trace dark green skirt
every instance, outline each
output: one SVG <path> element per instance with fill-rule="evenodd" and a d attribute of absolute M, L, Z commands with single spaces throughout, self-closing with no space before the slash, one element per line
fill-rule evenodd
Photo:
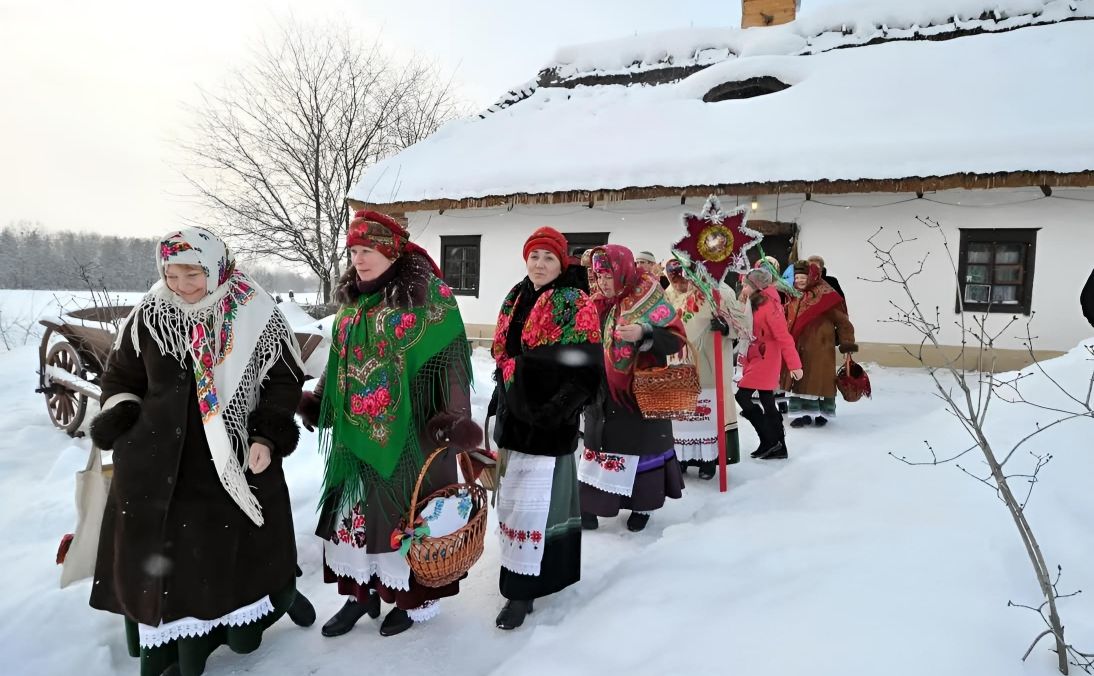
<path fill-rule="evenodd" d="M 127 646 L 131 656 L 140 658 L 140 676 L 159 676 L 172 664 L 178 663 L 181 676 L 199 676 L 204 673 L 208 658 L 220 645 L 226 645 L 235 653 L 251 653 L 260 646 L 263 632 L 277 621 L 289 609 L 296 597 L 296 587 L 294 579 L 289 586 L 270 596 L 274 610 L 256 621 L 240 626 L 218 626 L 206 635 L 177 639 L 156 647 L 140 647 L 137 623 L 125 617 L 125 626 Z"/>

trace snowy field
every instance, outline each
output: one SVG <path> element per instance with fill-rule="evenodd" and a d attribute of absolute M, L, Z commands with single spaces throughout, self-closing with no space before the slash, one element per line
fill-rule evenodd
<path fill-rule="evenodd" d="M 614 674 L 935 675 L 1050 676 L 1056 662 L 1044 642 L 1023 665 L 1021 655 L 1042 626 L 1034 614 L 1007 606 L 1007 601 L 1038 604 L 1038 590 L 1014 526 L 991 491 L 952 467 L 906 467 L 887 453 L 918 457 L 928 439 L 939 452 L 966 447 L 960 428 L 933 397 L 929 377 L 915 370 L 872 368 L 875 399 L 841 406 L 839 418 L 826 429 L 789 430 L 790 461 L 770 463 L 747 460 L 732 468 L 729 494 L 689 473 L 686 495 L 655 514 L 645 532 L 627 533 L 622 519 L 601 519 L 601 530 L 584 534 L 582 583 L 541 601 L 522 629 L 506 633 L 492 626 L 503 601 L 497 591 L 498 551 L 491 532 L 485 554 L 438 619 L 391 639 L 378 636 L 378 622 L 366 618 L 347 636 L 326 640 L 319 626 L 342 605 L 332 588 L 321 583 L 321 544 L 313 534 L 322 467 L 311 433 L 285 465 L 294 505 L 303 589 L 320 615 L 316 626 L 302 630 L 284 619 L 269 631 L 259 652 L 241 656 L 221 648 L 210 661 L 207 674 Z M 0 651 L 6 675 L 137 674 L 137 663 L 126 655 L 121 620 L 88 607 L 89 580 L 60 591 L 54 558 L 59 538 L 74 527 L 73 477 L 86 460 L 89 441 L 70 438 L 50 425 L 42 396 L 35 394 L 37 348 L 33 341 L 0 354 L 0 540 Z M 1054 454 L 1027 511 L 1051 566 L 1064 565 L 1063 591 L 1091 587 L 1094 579 L 1092 420 L 1084 419 L 1046 431 L 1030 449 Z M 1014 440 L 1048 417 L 1027 406 L 995 403 L 989 424 L 996 441 Z M 1083 595 L 1060 602 L 1069 638 L 1080 647 L 1094 645 L 1094 599 Z M 1045 365 L 1053 376 L 1084 394 L 1093 364 L 1089 352 L 1079 349 Z M 488 355 L 476 352 L 476 417 L 481 420 L 490 391 Z M 1047 401 L 1054 397 L 1046 378 L 1027 380 L 1027 394 Z M 0 317 L 21 305 L 0 291 Z M 748 428 L 742 434 L 746 454 L 757 442 Z M 43 295 L 28 311 L 46 312 L 48 292 Z M 971 455 L 964 466 L 976 472 L 980 464 Z"/>

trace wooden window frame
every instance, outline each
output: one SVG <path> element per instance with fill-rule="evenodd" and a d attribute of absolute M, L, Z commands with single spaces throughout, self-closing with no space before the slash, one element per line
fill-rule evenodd
<path fill-rule="evenodd" d="M 962 228 L 960 232 L 960 240 L 958 264 L 958 285 L 955 312 L 980 312 L 1030 315 L 1032 308 L 1032 297 L 1035 269 L 1037 234 L 1040 228 L 998 228 L 994 229 Z M 1022 278 L 1019 283 L 1005 286 L 1019 286 L 1018 303 L 1012 304 L 987 302 L 985 303 L 964 301 L 966 288 L 968 283 L 969 249 L 970 244 L 1025 244 L 1024 258 L 1017 264 L 1021 267 Z M 994 271 L 997 264 L 994 259 L 995 253 L 993 248 L 992 261 L 983 265 L 988 265 L 989 302 L 994 280 Z"/>
<path fill-rule="evenodd" d="M 455 295 L 478 297 L 481 286 L 481 235 L 457 235 L 455 236 L 441 236 L 441 259 L 442 277 L 451 288 Z M 475 267 L 472 286 L 467 286 L 466 282 L 470 274 L 465 271 L 459 273 L 461 284 L 453 284 L 448 281 L 449 250 L 456 247 L 473 247 L 475 251 Z"/>
<path fill-rule="evenodd" d="M 568 254 L 572 256 L 576 256 L 585 250 L 599 246 L 603 246 L 609 242 L 610 232 L 581 232 L 579 233 L 562 233 L 567 240 L 568 244 Z"/>

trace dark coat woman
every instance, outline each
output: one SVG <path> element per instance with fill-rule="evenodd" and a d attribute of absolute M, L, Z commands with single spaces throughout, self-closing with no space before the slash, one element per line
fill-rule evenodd
<path fill-rule="evenodd" d="M 447 447 L 430 465 L 422 487 L 422 497 L 457 481 L 455 449 L 473 447 L 481 442 L 482 432 L 470 419 L 469 387 L 471 382 L 470 349 L 453 291 L 438 278 L 439 272 L 426 252 L 409 241 L 407 231 L 392 218 L 375 212 L 361 211 L 351 221 L 346 243 L 353 264 L 337 290 L 342 304 L 335 320 L 327 370 L 314 393 L 306 393 L 300 412 L 308 425 L 320 426 L 320 451 L 326 455 L 323 504 L 316 533 L 323 541 L 325 581 L 337 584 L 339 593 L 349 597 L 341 610 L 322 628 L 325 636 L 337 636 L 350 631 L 363 614 L 379 617 L 381 600 L 395 605 L 379 628 L 382 636 L 392 636 L 436 615 L 439 599 L 458 594 L 459 581 L 437 588 L 421 585 L 411 573 L 398 526 L 408 513 L 414 486 L 424 464 L 437 448 Z"/>
<path fill-rule="evenodd" d="M 655 278 L 636 269 L 632 253 L 626 248 L 616 244 L 594 249 L 593 260 L 599 291 L 594 297 L 600 317 L 605 370 L 597 400 L 586 409 L 584 431 L 586 447 L 579 462 L 583 527 L 597 528 L 597 516 L 613 517 L 623 508 L 632 510 L 627 525 L 632 532 L 645 529 L 651 512 L 662 507 L 666 498 L 682 497 L 683 477 L 675 452 L 672 421 L 643 418 L 633 394 L 635 369 L 666 365 L 667 357 L 680 351 L 686 342 L 684 328 L 675 310 L 668 301 Z"/>
<path fill-rule="evenodd" d="M 603 366 L 598 311 L 584 292 L 585 269 L 567 262 L 567 239 L 558 231 L 545 227 L 534 232 L 523 248 L 529 275 L 509 291 L 499 314 L 492 352 L 497 364 L 495 398 L 498 410 L 494 437 L 499 449 L 500 486 L 497 497 L 501 558 L 500 591 L 508 601 L 495 622 L 500 629 L 520 627 L 536 599 L 559 591 L 580 580 L 581 525 L 575 453 L 581 411 L 597 391 Z"/>
<path fill-rule="evenodd" d="M 103 523 L 90 605 L 125 616 L 130 653 L 141 658 L 142 676 L 157 676 L 169 668 L 187 676 L 202 673 L 209 653 L 223 643 L 240 653 L 257 649 L 263 633 L 295 601 L 296 547 L 289 497 L 281 461 L 295 449 L 299 434 L 293 415 L 300 397 L 302 369 L 294 336 L 271 297 L 234 267 L 234 259 L 220 240 L 204 229 L 190 228 L 170 234 L 161 243 L 157 258 L 161 278 L 124 323 L 101 380 L 103 411 L 92 423 L 91 436 L 99 447 L 113 450 L 114 475 Z"/>

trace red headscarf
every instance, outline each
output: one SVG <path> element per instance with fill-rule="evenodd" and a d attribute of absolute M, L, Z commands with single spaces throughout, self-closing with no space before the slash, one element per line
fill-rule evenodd
<path fill-rule="evenodd" d="M 532 251 L 539 249 L 549 251 L 559 259 L 563 271 L 567 268 L 570 262 L 568 252 L 568 242 L 563 234 L 551 227 L 545 226 L 536 230 L 525 243 L 523 250 L 524 259 L 527 260 Z"/>
<path fill-rule="evenodd" d="M 785 306 L 789 331 L 794 338 L 798 338 L 807 327 L 831 309 L 844 302 L 842 297 L 822 278 L 821 268 L 814 263 L 799 263 L 794 266 L 795 274 L 807 274 L 807 281 L 800 297 L 792 297 Z"/>
<path fill-rule="evenodd" d="M 442 273 L 427 251 L 416 244 L 409 241 L 409 233 L 393 218 L 383 213 L 366 210 L 358 210 L 349 224 L 346 240 L 346 247 L 362 246 L 374 249 L 393 261 L 405 253 L 416 253 L 426 257 L 435 275 L 441 277 Z"/>

